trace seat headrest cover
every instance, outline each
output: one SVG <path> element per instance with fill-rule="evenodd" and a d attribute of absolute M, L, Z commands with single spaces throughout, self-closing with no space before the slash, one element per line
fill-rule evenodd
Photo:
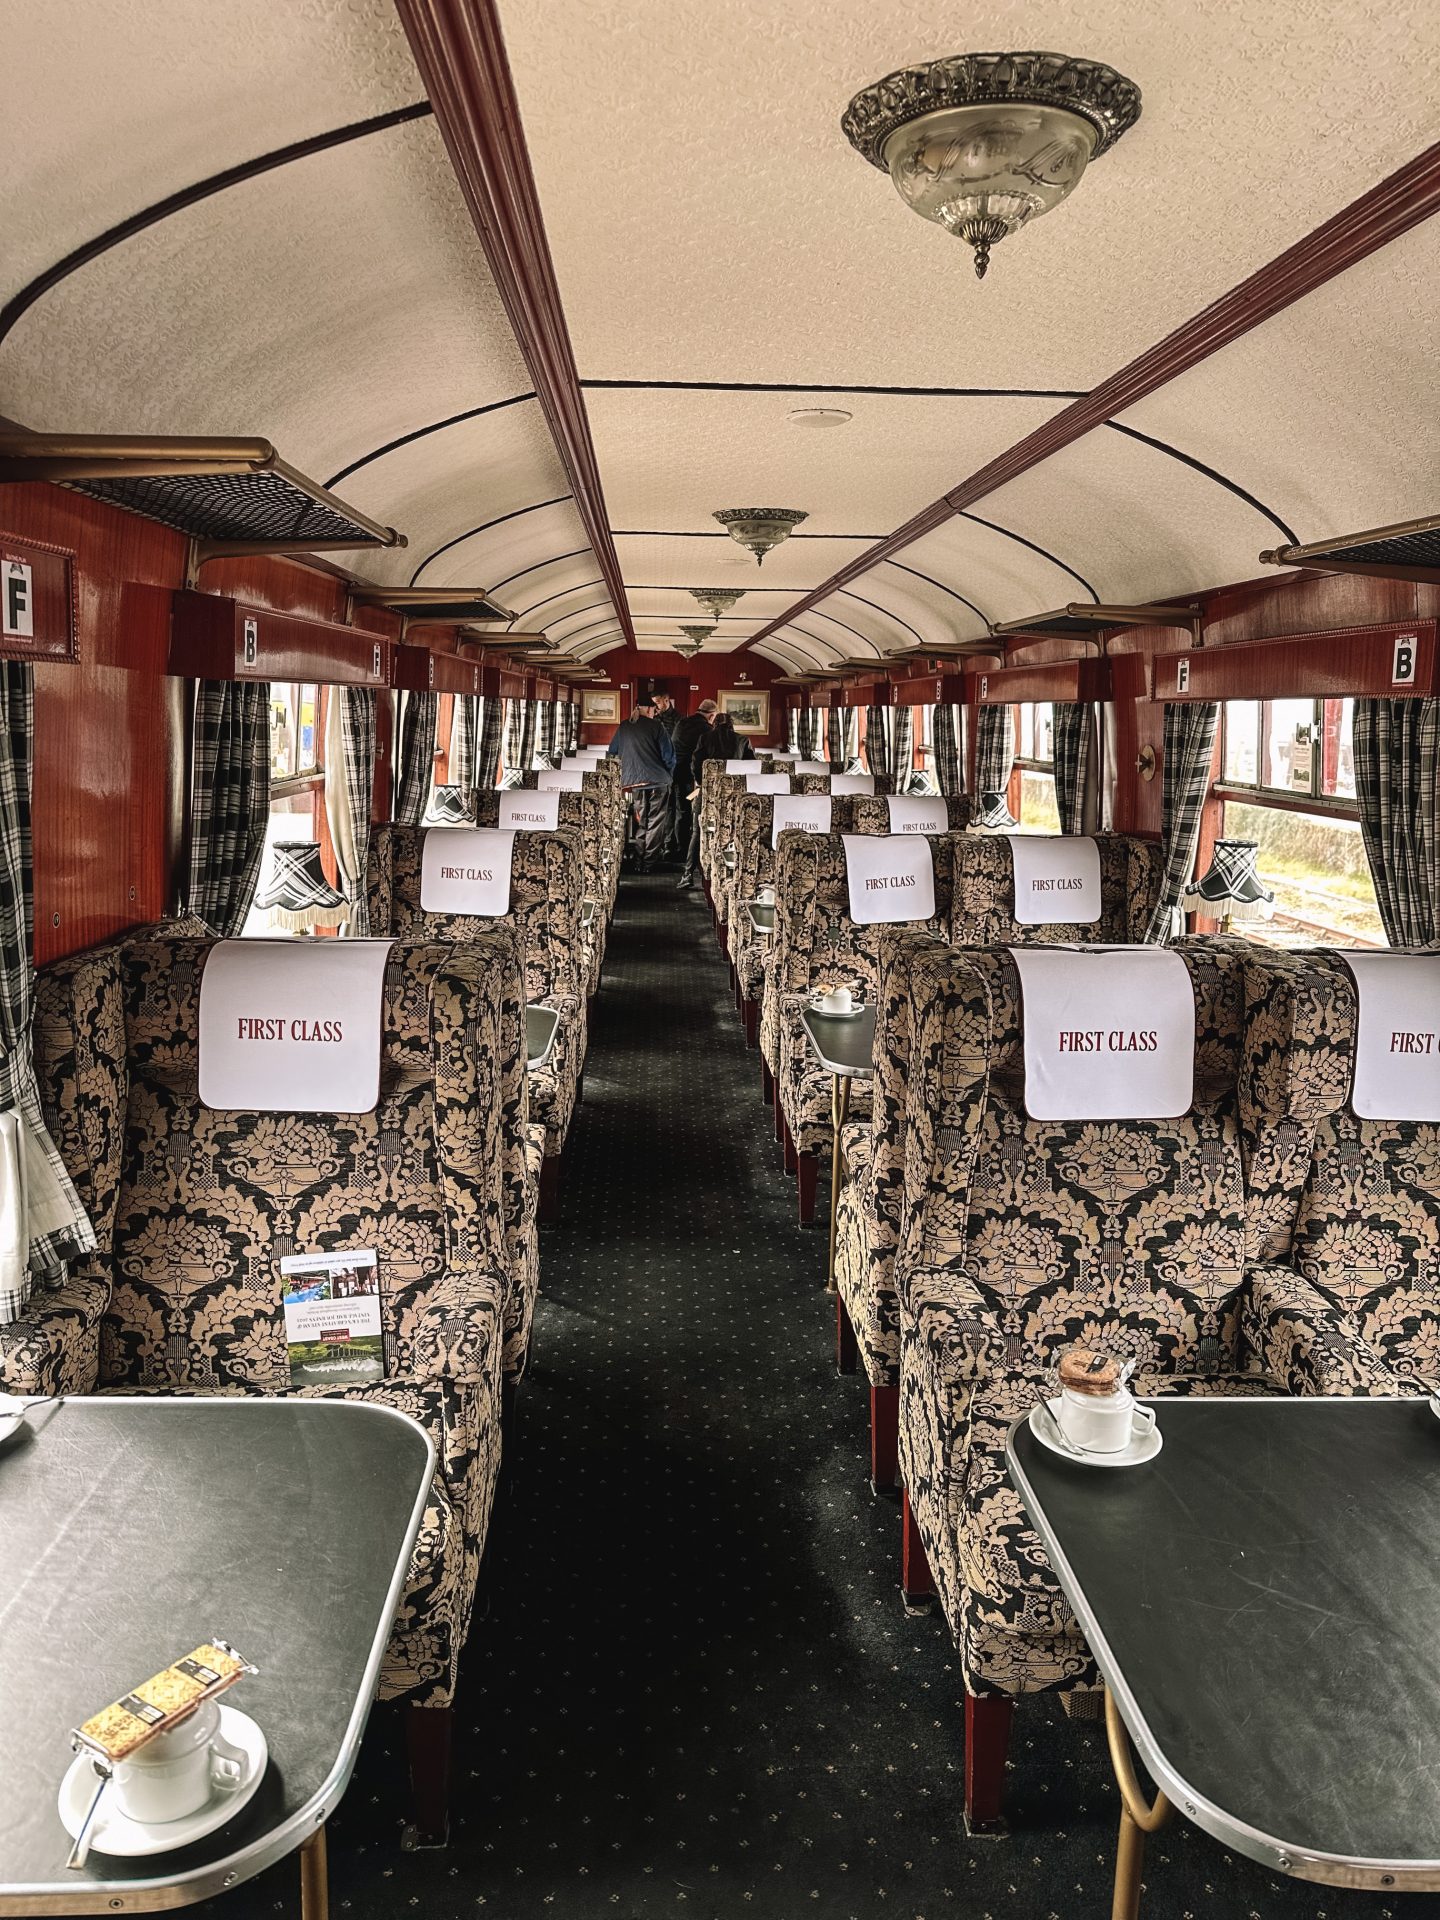
<path fill-rule="evenodd" d="M 489 917 L 500 917 L 510 911 L 512 868 L 515 838 L 515 830 L 482 828 L 470 829 L 439 828 L 426 833 L 422 852 L 420 906 L 422 911 Z"/>
<path fill-rule="evenodd" d="M 831 787 L 832 793 L 838 795 L 875 795 L 875 776 L 868 774 L 837 774 L 832 776 Z"/>
<path fill-rule="evenodd" d="M 536 788 L 540 791 L 583 791 L 584 768 L 563 766 L 559 768 L 543 769 L 537 775 Z"/>
<path fill-rule="evenodd" d="M 553 789 L 545 791 L 537 790 L 513 789 L 502 793 L 499 798 L 498 827 L 503 830 L 554 831 L 559 827 L 560 791 Z"/>
<path fill-rule="evenodd" d="M 823 760 L 797 759 L 793 764 L 793 771 L 797 774 L 829 775 L 831 771 L 830 762 Z"/>
<path fill-rule="evenodd" d="M 1030 1118 L 1042 1121 L 1176 1119 L 1190 1110 L 1195 1098 L 1196 1003 L 1190 972 L 1179 955 L 1155 947 L 1048 947 L 1009 949 L 1020 979 L 1023 1007 L 1025 1106 Z"/>
<path fill-rule="evenodd" d="M 775 796 L 773 803 L 771 846 L 777 847 L 780 833 L 788 828 L 819 834 L 827 834 L 831 831 L 832 803 L 828 795 L 791 794 Z"/>
<path fill-rule="evenodd" d="M 934 857 L 929 841 L 919 836 L 843 834 L 850 917 L 858 925 L 923 921 L 933 918 L 936 908 Z"/>
<path fill-rule="evenodd" d="M 743 775 L 749 772 L 756 771 L 755 761 L 745 758 L 727 758 L 724 763 L 723 771 L 728 774 L 735 775 Z"/>
<path fill-rule="evenodd" d="M 1351 1105 L 1361 1119 L 1430 1122 L 1440 1121 L 1440 954 L 1374 953 L 1346 952 L 1342 957 L 1356 983 L 1358 1012 Z"/>
<path fill-rule="evenodd" d="M 895 834 L 924 834 L 947 831 L 949 826 L 948 810 L 944 799 L 939 797 L 890 795 L 887 799 L 890 833 Z"/>
<path fill-rule="evenodd" d="M 379 1098 L 385 973 L 392 942 L 385 940 L 238 940 L 220 941 L 209 951 L 200 985 L 198 1027 L 199 1098 L 206 1107 L 225 1110 L 356 1114 L 373 1111 Z"/>
<path fill-rule="evenodd" d="M 1095 841 L 1089 837 L 1021 835 L 1007 837 L 1013 863 L 1015 920 L 1022 926 L 1053 925 L 1082 925 L 1098 923 L 1102 912 L 1100 852 Z"/>
<path fill-rule="evenodd" d="M 792 791 L 790 775 L 782 773 L 762 773 L 748 770 L 745 774 L 745 790 L 750 793 L 771 794 L 788 794 Z"/>

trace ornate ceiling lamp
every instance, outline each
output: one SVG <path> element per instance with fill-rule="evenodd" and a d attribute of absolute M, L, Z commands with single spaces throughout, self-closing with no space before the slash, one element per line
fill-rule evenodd
<path fill-rule="evenodd" d="M 745 589 L 689 589 L 691 594 L 711 615 L 716 622 L 737 603 L 740 598 L 745 597 Z"/>
<path fill-rule="evenodd" d="M 676 646 L 674 650 L 684 659 L 691 659 L 700 651 L 705 640 L 713 635 L 715 628 L 713 624 L 708 626 L 698 625 L 682 625 L 680 630 L 686 637 L 685 642 Z"/>
<path fill-rule="evenodd" d="M 1109 149 L 1139 117 L 1142 101 L 1137 85 L 1101 63 L 1044 52 L 961 54 L 898 70 L 854 96 L 842 119 L 841 126 L 854 149 L 888 174 L 906 205 L 973 246 L 977 277 L 985 277 L 991 247 L 1059 204 L 1078 184 L 1088 163 Z"/>
<path fill-rule="evenodd" d="M 785 539 L 808 515 L 800 510 L 753 507 L 716 511 L 713 516 L 726 530 L 735 541 L 755 554 L 759 566 L 767 553 Z"/>

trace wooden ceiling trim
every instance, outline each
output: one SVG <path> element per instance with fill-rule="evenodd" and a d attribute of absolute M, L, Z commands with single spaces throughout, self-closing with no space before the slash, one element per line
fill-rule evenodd
<path fill-rule="evenodd" d="M 1440 211 L 1440 143 L 1430 147 L 1075 402 L 1065 408 L 865 553 L 852 559 L 753 639 L 761 638 L 944 523 L 1139 402 Z"/>
<path fill-rule="evenodd" d="M 634 637 L 618 559 L 612 540 L 599 472 L 494 0 L 397 0 L 397 7 L 479 237 L 573 491 L 576 506 L 627 638 Z"/>

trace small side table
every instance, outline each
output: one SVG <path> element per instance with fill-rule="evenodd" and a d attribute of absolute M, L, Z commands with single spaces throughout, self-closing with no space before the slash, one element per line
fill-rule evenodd
<path fill-rule="evenodd" d="M 821 1065 L 832 1075 L 832 1157 L 829 1238 L 826 1291 L 832 1294 L 836 1291 L 835 1266 L 838 1209 L 842 1161 L 841 1133 L 848 1114 L 851 1082 L 855 1079 L 873 1077 L 873 1051 L 876 1021 L 873 1007 L 848 1017 L 838 1017 L 806 1008 L 801 1015 L 802 1026 Z"/>
<path fill-rule="evenodd" d="M 757 936 L 763 940 L 768 940 L 773 936 L 776 910 L 774 902 L 764 902 L 756 900 L 746 900 L 744 904 L 753 930 Z"/>
<path fill-rule="evenodd" d="M 540 1005 L 526 1005 L 527 1070 L 534 1071 L 546 1064 L 553 1049 L 558 1029 L 559 1014 L 555 1009 Z"/>

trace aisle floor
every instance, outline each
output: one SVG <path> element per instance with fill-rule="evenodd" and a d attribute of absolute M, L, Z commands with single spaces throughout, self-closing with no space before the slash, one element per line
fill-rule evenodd
<path fill-rule="evenodd" d="M 1021 1703 L 1013 1742 L 1009 1839 L 968 1842 L 960 1821 L 963 1710 L 961 1676 L 940 1615 L 904 1613 L 898 1591 L 898 1507 L 866 1489 L 863 1381 L 835 1375 L 821 1231 L 800 1232 L 759 1093 L 758 1055 L 745 1050 L 703 901 L 664 875 L 623 881 L 603 989 L 595 1004 L 584 1100 L 567 1149 L 561 1221 L 544 1233 L 535 1372 L 523 1391 L 488 1618 L 474 1624 L 460 1698 L 452 1845 L 444 1852 L 400 1852 L 407 1803 L 399 1717 L 376 1709 L 353 1786 L 331 1828 L 332 1910 L 376 1920 L 494 1915 L 505 1920 L 595 1920 L 595 1916 L 853 1920 L 1101 1920 L 1108 1914 L 1117 1804 L 1098 1726 L 1069 1722 L 1049 1697 Z M 1281 1881 L 1181 1824 L 1152 1842 L 1145 1920 L 1388 1920 L 1389 1901 Z M 225 1914 L 296 1911 L 293 1861 L 214 1909 Z M 1440 1900 L 1395 1901 L 1403 1920 L 1436 1920 Z"/>

